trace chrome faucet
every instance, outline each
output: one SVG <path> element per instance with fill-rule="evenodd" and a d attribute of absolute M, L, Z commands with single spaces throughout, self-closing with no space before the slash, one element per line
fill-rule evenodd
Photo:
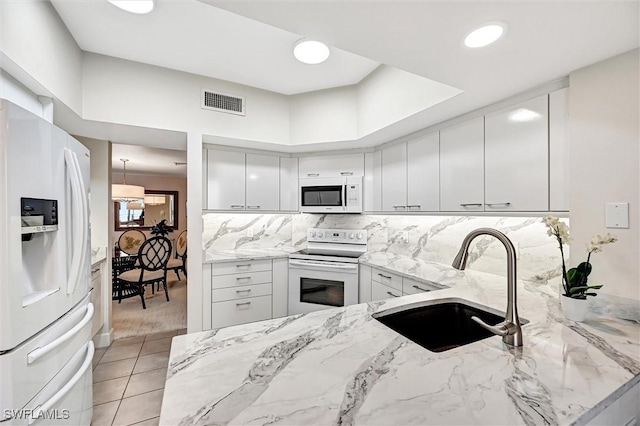
<path fill-rule="evenodd" d="M 495 334 L 501 336 L 504 343 L 514 346 L 523 346 L 523 340 L 521 326 L 517 310 L 517 304 L 516 285 L 517 281 L 516 266 L 516 252 L 512 243 L 508 237 L 500 231 L 489 228 L 479 228 L 469 233 L 463 241 L 460 249 L 453 262 L 452 266 L 459 270 L 464 270 L 468 259 L 468 250 L 471 243 L 475 238 L 481 235 L 487 235 L 492 236 L 499 240 L 505 247 L 507 254 L 507 261 L 508 269 L 507 274 L 508 296 L 507 309 L 504 321 L 494 326 L 489 325 L 479 318 L 475 316 L 471 318 L 481 326 Z"/>

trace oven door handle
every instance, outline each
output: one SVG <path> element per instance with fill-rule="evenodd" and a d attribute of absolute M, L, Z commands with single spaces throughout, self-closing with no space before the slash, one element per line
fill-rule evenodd
<path fill-rule="evenodd" d="M 310 268 L 319 269 L 356 270 L 359 265 L 355 263 L 351 264 L 339 264 L 327 262 L 326 263 L 314 262 L 308 262 L 296 260 L 290 260 L 289 265 L 298 269 L 306 269 Z"/>

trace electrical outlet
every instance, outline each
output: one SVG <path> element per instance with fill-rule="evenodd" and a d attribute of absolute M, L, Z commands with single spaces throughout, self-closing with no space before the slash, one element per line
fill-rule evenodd
<path fill-rule="evenodd" d="M 408 243 L 409 243 L 409 235 L 408 231 L 403 231 L 402 234 L 402 238 L 403 242 Z"/>
<path fill-rule="evenodd" d="M 247 237 L 252 238 L 253 238 L 254 234 L 253 229 L 254 228 L 251 227 L 247 228 L 247 234 L 246 232 Z"/>

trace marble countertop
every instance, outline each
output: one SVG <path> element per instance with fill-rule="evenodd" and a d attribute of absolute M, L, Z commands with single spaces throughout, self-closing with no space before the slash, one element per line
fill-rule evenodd
<path fill-rule="evenodd" d="M 204 253 L 203 263 L 209 263 L 224 262 L 238 260 L 254 260 L 265 259 L 286 258 L 289 254 L 298 250 L 292 247 L 277 247 L 279 248 L 261 249 L 243 249 L 235 250 L 231 249 L 227 250 L 206 250 Z"/>
<path fill-rule="evenodd" d="M 106 259 L 106 247 L 91 247 L 91 267 L 95 266 Z"/>
<path fill-rule="evenodd" d="M 509 348 L 496 336 L 440 353 L 430 352 L 371 318 L 371 314 L 399 306 L 439 299 L 462 299 L 503 311 L 506 306 L 506 278 L 473 271 L 457 271 L 449 266 L 385 255 L 367 255 L 363 263 L 451 287 L 443 290 L 180 336 L 173 339 L 160 421 L 162 425 L 238 424 L 584 424 L 640 380 L 640 327 L 637 323 L 603 315 L 578 324 L 563 319 L 556 288 L 520 280 L 518 284 L 519 314 L 531 322 L 523 326 L 524 347 Z"/>

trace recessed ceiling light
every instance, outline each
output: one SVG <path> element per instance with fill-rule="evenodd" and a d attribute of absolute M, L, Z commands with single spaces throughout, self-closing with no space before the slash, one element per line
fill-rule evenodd
<path fill-rule="evenodd" d="M 486 46 L 496 41 L 503 36 L 506 31 L 507 25 L 501 22 L 494 22 L 483 25 L 467 35 L 464 41 L 465 46 L 472 48 L 477 48 Z"/>
<path fill-rule="evenodd" d="M 151 12 L 154 8 L 154 0 L 107 0 L 108 2 L 121 9 L 131 13 L 138 14 L 146 14 Z"/>
<path fill-rule="evenodd" d="M 295 43 L 293 53 L 297 60 L 306 64 L 318 64 L 327 60 L 330 54 L 328 46 L 321 42 L 313 40 L 303 39 Z"/>

